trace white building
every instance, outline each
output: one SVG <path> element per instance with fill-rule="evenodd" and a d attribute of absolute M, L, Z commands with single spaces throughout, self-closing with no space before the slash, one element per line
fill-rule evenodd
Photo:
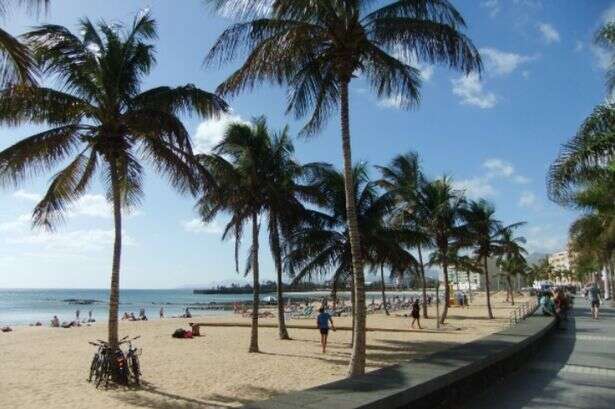
<path fill-rule="evenodd" d="M 548 263 L 552 266 L 554 270 L 559 271 L 566 270 L 570 270 L 572 264 L 569 249 L 556 252 L 548 256 Z"/>

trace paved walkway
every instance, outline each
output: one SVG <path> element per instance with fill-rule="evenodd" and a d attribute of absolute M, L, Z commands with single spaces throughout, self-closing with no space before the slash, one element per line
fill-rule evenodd
<path fill-rule="evenodd" d="M 468 404 L 464 405 L 464 409 L 478 409 L 487 408 L 510 409 L 532 408 L 539 409 L 558 408 L 556 409 L 570 408 L 615 409 L 615 331 L 615 309 L 606 307 L 601 308 L 600 320 L 592 321 L 588 306 L 582 298 L 577 298 L 573 318 L 563 324 L 565 330 L 555 331 L 546 339 L 540 352 L 520 371 L 508 377 L 498 384 L 488 389 Z"/>

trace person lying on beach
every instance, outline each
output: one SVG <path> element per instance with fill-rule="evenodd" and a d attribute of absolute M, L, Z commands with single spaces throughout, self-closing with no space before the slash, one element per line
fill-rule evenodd
<path fill-rule="evenodd" d="M 12 330 L 12 328 L 8 326 L 7 326 L 0 328 L 0 331 L 3 332 L 11 332 Z"/>
<path fill-rule="evenodd" d="M 331 329 L 335 330 L 332 319 L 331 315 L 326 312 L 322 306 L 319 310 L 319 315 L 317 316 L 316 323 L 321 335 L 322 354 L 326 353 L 326 348 L 327 344 L 329 327 L 329 322 L 331 325 Z"/>

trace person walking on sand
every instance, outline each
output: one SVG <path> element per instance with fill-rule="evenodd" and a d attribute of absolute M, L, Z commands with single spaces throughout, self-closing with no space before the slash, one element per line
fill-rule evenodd
<path fill-rule="evenodd" d="M 589 289 L 587 293 L 588 300 L 590 304 L 592 315 L 592 319 L 597 320 L 599 319 L 599 310 L 601 299 L 601 293 L 600 289 L 595 281 Z"/>
<path fill-rule="evenodd" d="M 411 328 L 414 328 L 415 322 L 417 323 L 418 327 L 418 329 L 422 329 L 421 325 L 420 324 L 420 310 L 419 301 L 417 298 L 412 304 L 411 316 L 412 318 L 411 324 Z"/>
<path fill-rule="evenodd" d="M 321 307 L 319 310 L 319 314 L 317 317 L 317 328 L 319 329 L 321 336 L 322 354 L 326 353 L 326 349 L 329 329 L 329 322 L 331 325 L 331 329 L 335 330 L 332 319 L 331 315 L 325 311 L 325 309 Z"/>
<path fill-rule="evenodd" d="M 160 319 L 164 318 L 164 309 L 165 308 L 161 307 L 159 313 L 159 315 Z"/>
<path fill-rule="evenodd" d="M 88 323 L 91 323 L 92 321 L 92 310 L 89 310 L 88 313 Z"/>

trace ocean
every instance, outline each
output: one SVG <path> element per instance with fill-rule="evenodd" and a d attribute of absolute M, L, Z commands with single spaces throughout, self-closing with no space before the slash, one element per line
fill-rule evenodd
<path fill-rule="evenodd" d="M 101 289 L 0 289 L 0 326 L 9 325 L 28 325 L 39 321 L 47 327 L 55 314 L 62 321 L 70 321 L 75 319 L 76 310 L 80 310 L 80 320 L 87 319 L 89 310 L 96 321 L 106 321 L 108 317 L 108 306 L 109 290 Z M 158 319 L 160 307 L 164 307 L 164 312 L 166 317 L 182 315 L 187 307 L 191 308 L 191 313 L 196 316 L 232 314 L 232 311 L 204 310 L 198 308 L 199 304 L 218 302 L 252 301 L 252 294 L 231 295 L 227 294 L 193 294 L 193 290 L 157 290 L 125 289 L 120 291 L 120 304 L 119 308 L 120 316 L 125 312 L 132 312 L 138 316 L 139 310 L 144 307 L 148 319 Z M 328 294 L 324 292 L 316 293 L 292 293 L 291 297 L 309 297 L 318 298 Z M 95 300 L 94 304 L 84 305 L 76 305 L 66 301 L 71 299 L 84 300 Z M 418 292 L 388 292 L 388 296 L 401 295 L 418 295 Z M 381 296 L 376 292 L 368 294 L 368 300 L 374 299 L 379 300 Z M 260 297 L 276 296 L 272 293 L 263 293 Z M 340 297 L 345 294 L 340 292 Z"/>

